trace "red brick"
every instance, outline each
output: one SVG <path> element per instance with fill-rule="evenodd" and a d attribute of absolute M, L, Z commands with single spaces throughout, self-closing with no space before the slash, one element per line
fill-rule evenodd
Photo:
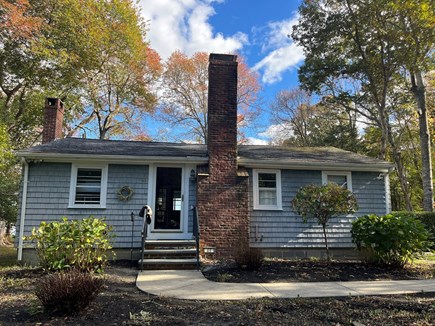
<path fill-rule="evenodd" d="M 248 198 L 247 179 L 237 177 L 237 67 L 236 56 L 228 55 L 215 55 L 211 54 L 209 64 L 208 122 L 208 134 L 207 141 L 209 160 L 207 177 L 199 177 L 197 184 L 197 202 L 201 235 L 201 247 L 207 246 L 216 247 L 216 258 L 232 258 L 235 249 L 240 245 L 240 241 L 248 242 Z"/>
<path fill-rule="evenodd" d="M 47 143 L 52 141 L 56 139 L 62 138 L 63 120 L 64 113 L 64 109 L 63 104 L 61 100 L 56 98 L 46 98 L 46 101 L 44 113 L 44 123 L 42 137 L 42 143 Z"/>

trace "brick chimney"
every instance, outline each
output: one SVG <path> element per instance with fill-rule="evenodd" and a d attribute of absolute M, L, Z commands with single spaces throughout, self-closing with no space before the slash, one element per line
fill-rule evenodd
<path fill-rule="evenodd" d="M 63 123 L 64 109 L 63 104 L 61 100 L 57 98 L 46 98 L 44 114 L 44 121 L 42 139 L 42 143 L 47 143 L 52 141 L 56 139 L 62 138 L 62 131 Z"/>
<path fill-rule="evenodd" d="M 247 195 L 246 180 L 241 181 L 237 176 L 237 55 L 211 54 L 209 58 L 208 118 L 208 132 L 207 143 L 209 160 L 208 167 L 208 173 L 198 175 L 197 186 L 197 200 L 201 237 L 201 247 L 216 247 L 216 258 L 231 258 L 241 240 L 248 241 Z"/>

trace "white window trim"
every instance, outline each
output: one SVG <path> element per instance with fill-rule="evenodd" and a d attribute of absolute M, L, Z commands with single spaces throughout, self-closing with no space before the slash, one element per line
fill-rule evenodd
<path fill-rule="evenodd" d="M 350 191 L 352 191 L 352 181 L 351 172 L 337 171 L 322 171 L 322 184 L 325 185 L 327 184 L 328 176 L 331 175 L 335 175 L 346 176 L 347 188 Z"/>
<path fill-rule="evenodd" d="M 281 170 L 257 169 L 253 169 L 253 196 L 254 210 L 282 210 L 282 202 L 281 181 Z M 277 201 L 277 205 L 259 205 L 259 198 L 258 175 L 259 173 L 272 173 L 276 175 L 276 183 Z"/>
<path fill-rule="evenodd" d="M 69 197 L 69 204 L 68 208 L 85 208 L 87 209 L 98 208 L 102 209 L 106 208 L 107 185 L 108 179 L 108 164 L 77 164 L 73 163 L 71 171 L 70 192 Z M 100 204 L 96 205 L 75 204 L 75 200 L 77 180 L 77 173 L 79 168 L 83 168 L 100 169 L 102 170 L 100 199 Z"/>

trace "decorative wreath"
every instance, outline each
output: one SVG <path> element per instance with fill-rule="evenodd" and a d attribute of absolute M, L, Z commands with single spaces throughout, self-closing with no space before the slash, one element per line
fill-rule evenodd
<path fill-rule="evenodd" d="M 118 190 L 117 195 L 119 200 L 124 201 L 129 201 L 133 195 L 134 193 L 133 189 L 129 186 L 123 186 Z"/>

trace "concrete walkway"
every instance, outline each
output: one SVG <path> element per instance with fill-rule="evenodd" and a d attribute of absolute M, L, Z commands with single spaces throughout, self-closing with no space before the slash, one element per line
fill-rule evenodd
<path fill-rule="evenodd" d="M 274 298 L 317 297 L 357 296 L 366 295 L 385 295 L 424 292 L 435 292 L 435 279 L 425 280 L 381 281 L 360 281 L 338 282 L 318 282 L 266 283 L 220 283 L 207 280 L 200 271 L 192 270 L 158 270 L 154 271 L 139 271 L 136 283 L 140 290 L 151 294 L 182 299 L 199 300 L 241 300 L 251 298 L 269 297 Z"/>

